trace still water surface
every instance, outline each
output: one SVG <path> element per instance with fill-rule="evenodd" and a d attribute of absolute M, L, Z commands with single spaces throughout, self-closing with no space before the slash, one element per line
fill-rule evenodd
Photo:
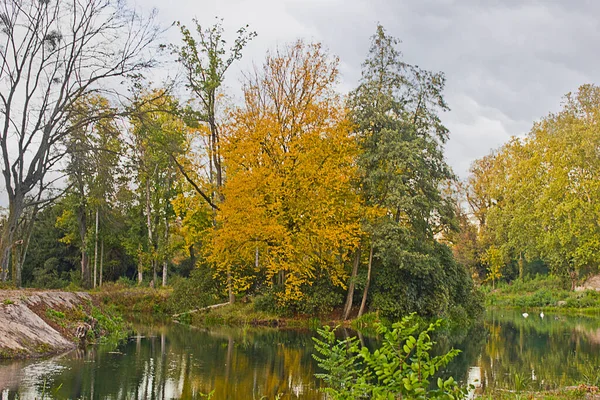
<path fill-rule="evenodd" d="M 201 399 L 204 393 L 214 391 L 213 399 L 274 399 L 278 395 L 283 399 L 323 399 L 314 376 L 316 365 L 311 355 L 313 350 L 312 331 L 299 330 L 249 329 L 232 328 L 196 329 L 179 325 L 143 324 L 136 327 L 137 335 L 117 349 L 99 347 L 85 351 L 76 351 L 44 360 L 0 362 L 0 399 L 67 399 Z M 444 372 L 465 382 L 477 380 L 480 385 L 514 388 L 515 376 L 531 388 L 551 388 L 583 382 L 592 383 L 600 379 L 600 318 L 547 315 L 542 318 L 536 314 L 525 318 L 517 311 L 497 310 L 488 312 L 484 324 L 467 331 L 443 334 L 436 338 L 439 352 L 455 347 L 464 350 Z M 373 346 L 377 338 L 362 338 L 367 346 Z"/>

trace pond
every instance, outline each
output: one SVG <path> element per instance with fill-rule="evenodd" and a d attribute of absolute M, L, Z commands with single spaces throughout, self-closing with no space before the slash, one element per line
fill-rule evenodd
<path fill-rule="evenodd" d="M 275 399 L 279 395 L 281 399 L 322 399 L 318 381 L 313 377 L 317 367 L 312 357 L 313 344 L 311 338 L 314 333 L 307 330 L 292 330 L 225 328 L 198 329 L 174 324 L 138 324 L 136 328 L 137 334 L 117 349 L 100 346 L 86 351 L 76 351 L 43 360 L 11 361 L 0 362 L 0 399 L 70 398 L 75 399 L 168 399 L 176 398 L 199 399 L 205 394 L 214 391 L 213 399 Z M 443 373 L 450 374 L 464 382 L 478 380 L 482 386 L 514 388 L 517 381 L 530 388 L 553 388 L 583 381 L 594 384 L 600 379 L 600 318 L 547 314 L 542 318 L 536 313 L 525 318 L 521 312 L 502 310 L 489 311 L 483 324 L 468 331 L 437 336 L 438 351 L 445 351 L 453 346 L 464 350 Z M 376 339 L 364 339 L 366 346 L 373 346 Z"/>

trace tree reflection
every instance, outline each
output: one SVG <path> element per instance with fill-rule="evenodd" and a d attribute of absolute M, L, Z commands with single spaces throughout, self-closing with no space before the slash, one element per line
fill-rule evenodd
<path fill-rule="evenodd" d="M 316 366 L 312 357 L 313 347 L 311 331 L 233 328 L 198 329 L 183 326 L 146 323 L 139 326 L 136 335 L 118 349 L 100 347 L 77 351 L 42 361 L 17 361 L 0 363 L 0 392 L 3 398 L 31 399 L 45 392 L 47 398 L 171 399 L 176 398 L 199 399 L 214 390 L 214 399 L 272 399 L 279 395 L 284 399 L 323 399 L 314 376 Z M 533 389 L 549 389 L 581 382 L 596 384 L 600 381 L 600 332 L 596 318 L 553 316 L 523 318 L 520 312 L 497 311 L 488 313 L 486 322 L 469 330 L 440 333 L 433 339 L 437 341 L 436 352 L 443 353 L 453 347 L 463 350 L 441 374 L 466 382 L 469 377 L 480 376 L 482 386 L 514 389 L 517 379 Z M 377 338 L 360 334 L 361 343 L 372 348 L 376 346 Z M 340 330 L 340 335 L 355 335 L 355 332 Z"/>

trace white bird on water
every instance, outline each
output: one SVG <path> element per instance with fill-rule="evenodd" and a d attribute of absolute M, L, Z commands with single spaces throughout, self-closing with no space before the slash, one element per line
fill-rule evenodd
<path fill-rule="evenodd" d="M 540 314 L 540 316 L 543 320 L 544 316 L 543 310 Z"/>
<path fill-rule="evenodd" d="M 529 314 L 525 312 L 525 313 L 522 314 L 524 318 L 526 318 L 530 315 Z"/>

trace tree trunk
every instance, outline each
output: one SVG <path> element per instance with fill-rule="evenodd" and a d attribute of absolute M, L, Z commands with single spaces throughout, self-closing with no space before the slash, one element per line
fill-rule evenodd
<path fill-rule="evenodd" d="M 371 276 L 372 269 L 373 251 L 373 245 L 371 245 L 370 250 L 368 265 L 367 278 L 364 289 L 360 308 L 358 313 L 357 318 L 359 318 L 363 315 L 366 305 Z"/>
<path fill-rule="evenodd" d="M 20 253 L 18 247 L 18 243 L 15 243 L 12 247 L 12 262 L 13 266 L 12 275 L 13 282 L 16 288 L 20 288 L 21 286 L 21 273 L 19 269 L 20 269 Z"/>
<path fill-rule="evenodd" d="M 190 262 L 193 270 L 194 266 L 195 268 L 196 261 L 196 257 L 193 244 L 188 247 Z"/>
<path fill-rule="evenodd" d="M 141 243 L 138 248 L 138 285 L 141 285 L 143 281 L 143 263 L 142 250 Z"/>
<path fill-rule="evenodd" d="M 91 284 L 91 278 L 88 263 L 89 263 L 87 251 L 87 243 L 86 239 L 87 229 L 87 218 L 85 206 L 82 202 L 77 208 L 79 210 L 77 211 L 78 215 L 77 218 L 78 222 L 79 232 L 81 243 L 81 277 L 84 288 L 90 288 Z"/>
<path fill-rule="evenodd" d="M 9 196 L 9 214 L 4 227 L 0 241 L 0 265 L 2 281 L 6 281 L 8 278 L 10 255 L 18 225 L 19 218 L 20 218 L 23 211 L 23 199 L 19 196 Z"/>
<path fill-rule="evenodd" d="M 360 245 L 356 250 L 354 258 L 353 267 L 349 281 L 346 301 L 345 306 L 343 312 L 343 319 L 347 320 L 349 316 L 352 307 L 354 294 L 356 276 L 357 276 L 359 264 L 360 264 L 361 250 Z"/>
<path fill-rule="evenodd" d="M 151 208 L 150 199 L 151 201 L 150 193 L 150 189 L 149 176 L 146 179 L 146 219 L 148 234 L 148 251 L 150 252 L 151 266 L 152 264 L 153 280 L 154 284 L 156 284 L 156 266 L 154 254 L 153 249 L 153 237 L 151 217 Z"/>
<path fill-rule="evenodd" d="M 95 223 L 95 235 L 94 256 L 94 260 L 93 281 L 93 288 L 96 288 L 97 284 L 97 272 L 98 250 L 98 233 L 99 217 L 99 213 L 98 208 L 96 208 Z"/>
<path fill-rule="evenodd" d="M 22 278 L 22 273 L 28 250 L 35 220 L 38 210 L 39 210 L 37 206 L 35 206 L 33 211 L 29 222 L 26 226 L 19 259 L 18 273 L 19 287 L 21 286 Z"/>
<path fill-rule="evenodd" d="M 519 261 L 518 263 L 519 267 L 519 277 L 522 283 L 524 280 L 524 263 L 522 255 L 522 252 L 520 252 Z"/>
<path fill-rule="evenodd" d="M 258 272 L 259 264 L 259 251 L 258 247 L 256 247 L 255 254 L 255 267 Z"/>
<path fill-rule="evenodd" d="M 165 214 L 165 235 L 164 242 L 165 248 L 163 264 L 162 275 L 162 285 L 164 288 L 167 284 L 168 262 L 168 250 L 169 228 L 169 223 L 167 214 Z"/>
<path fill-rule="evenodd" d="M 101 243 L 100 262 L 99 284 L 100 288 L 102 286 L 103 282 L 103 268 L 104 248 L 104 241 L 102 238 Z"/>
<path fill-rule="evenodd" d="M 89 261 L 87 252 L 84 247 L 83 249 L 82 247 L 81 256 L 81 260 L 82 278 L 82 282 L 84 287 L 89 288 L 89 280 L 90 278 L 88 265 Z"/>
<path fill-rule="evenodd" d="M 227 282 L 229 298 L 229 304 L 234 304 L 235 302 L 235 294 L 233 293 L 232 282 L 232 277 L 231 272 L 229 267 L 227 270 Z"/>

